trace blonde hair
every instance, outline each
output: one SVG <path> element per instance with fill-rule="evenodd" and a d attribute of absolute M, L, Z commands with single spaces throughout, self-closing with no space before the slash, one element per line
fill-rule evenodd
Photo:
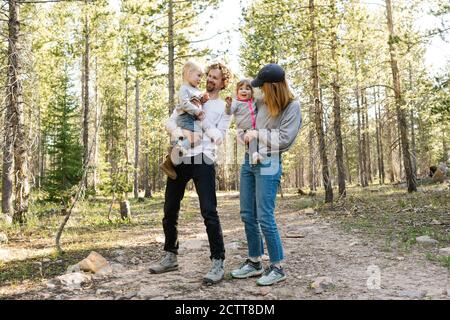
<path fill-rule="evenodd" d="M 254 92 L 253 87 L 251 85 L 251 80 L 247 79 L 241 79 L 236 85 L 236 96 L 238 96 L 238 92 L 241 87 L 245 85 L 249 86 L 251 91 L 252 96 L 253 98 Z"/>
<path fill-rule="evenodd" d="M 188 61 L 183 65 L 182 72 L 182 77 L 184 82 L 188 82 L 188 78 L 190 73 L 193 71 L 199 71 L 203 73 L 203 69 L 201 65 L 194 61 Z"/>
<path fill-rule="evenodd" d="M 220 89 L 225 89 L 228 85 L 232 77 L 231 71 L 225 65 L 220 62 L 217 62 L 210 65 L 206 68 L 205 73 L 208 75 L 211 70 L 216 69 L 220 70 L 222 74 L 222 79 L 224 86 Z"/>
<path fill-rule="evenodd" d="M 280 112 L 286 108 L 295 98 L 288 85 L 286 80 L 280 82 L 274 83 L 269 83 L 265 82 L 261 88 L 264 94 L 264 101 L 268 108 L 269 113 L 273 117 L 278 116 Z"/>

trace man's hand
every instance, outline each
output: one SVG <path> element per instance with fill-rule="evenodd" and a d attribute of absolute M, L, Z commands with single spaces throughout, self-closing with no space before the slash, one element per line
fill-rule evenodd
<path fill-rule="evenodd" d="M 197 114 L 197 118 L 201 121 L 203 121 L 205 118 L 205 112 L 203 111 L 201 111 Z"/>
<path fill-rule="evenodd" d="M 189 101 L 194 104 L 196 106 L 200 108 L 202 105 L 201 99 L 200 101 L 199 99 L 194 97 L 195 98 L 193 98 Z"/>
<path fill-rule="evenodd" d="M 246 143 L 250 143 L 252 140 L 257 138 L 258 136 L 258 131 L 256 130 L 250 130 L 246 132 L 244 136 L 244 142 Z"/>

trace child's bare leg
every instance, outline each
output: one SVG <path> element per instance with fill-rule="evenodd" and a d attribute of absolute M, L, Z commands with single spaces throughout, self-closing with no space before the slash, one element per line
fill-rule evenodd
<path fill-rule="evenodd" d="M 192 143 L 194 146 L 197 146 L 201 140 L 202 136 L 203 135 L 199 132 L 193 132 L 192 134 L 193 138 Z"/>
<path fill-rule="evenodd" d="M 194 139 L 193 134 L 193 132 L 189 130 L 185 129 L 182 129 L 183 134 L 185 139 L 187 138 L 189 142 L 190 143 L 192 144 Z"/>

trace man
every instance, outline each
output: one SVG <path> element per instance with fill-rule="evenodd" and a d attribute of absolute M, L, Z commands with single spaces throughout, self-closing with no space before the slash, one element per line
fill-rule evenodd
<path fill-rule="evenodd" d="M 176 176 L 175 180 L 168 177 L 165 192 L 163 227 L 165 236 L 164 249 L 166 253 L 162 260 L 150 267 L 150 273 L 160 273 L 178 270 L 177 256 L 179 245 L 177 227 L 181 200 L 183 199 L 184 194 L 187 183 L 192 179 L 199 197 L 201 213 L 204 219 L 210 247 L 212 267 L 202 280 L 208 285 L 220 282 L 224 276 L 224 266 L 225 252 L 222 229 L 216 208 L 217 204 L 215 189 L 215 170 L 214 163 L 216 159 L 216 144 L 220 144 L 224 137 L 230 121 L 230 116 L 225 114 L 225 102 L 219 98 L 219 92 L 227 87 L 230 77 L 230 73 L 227 67 L 220 63 L 214 63 L 206 69 L 207 79 L 206 89 L 209 94 L 209 100 L 202 106 L 206 119 L 212 124 L 220 137 L 219 141 L 213 142 L 204 134 L 200 144 L 190 149 L 188 154 L 180 160 L 183 160 L 174 167 L 166 167 L 166 171 L 173 169 L 172 176 Z M 166 124 L 166 130 L 174 137 L 182 136 L 182 130 L 176 126 L 176 111 L 173 112 Z M 174 158 L 173 163 L 178 163 Z"/>

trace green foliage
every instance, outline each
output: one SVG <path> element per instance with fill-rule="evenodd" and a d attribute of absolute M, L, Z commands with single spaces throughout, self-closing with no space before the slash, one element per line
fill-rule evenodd
<path fill-rule="evenodd" d="M 50 162 L 49 169 L 45 181 L 45 189 L 48 193 L 49 199 L 53 201 L 58 200 L 67 201 L 71 194 L 72 188 L 78 184 L 82 177 L 82 147 L 79 141 L 78 136 L 79 128 L 78 121 L 79 108 L 73 95 L 67 70 L 65 70 L 62 74 L 56 77 L 56 80 L 52 87 L 52 99 L 48 107 L 48 117 L 45 122 L 46 123 L 45 136 L 45 145 Z"/>

